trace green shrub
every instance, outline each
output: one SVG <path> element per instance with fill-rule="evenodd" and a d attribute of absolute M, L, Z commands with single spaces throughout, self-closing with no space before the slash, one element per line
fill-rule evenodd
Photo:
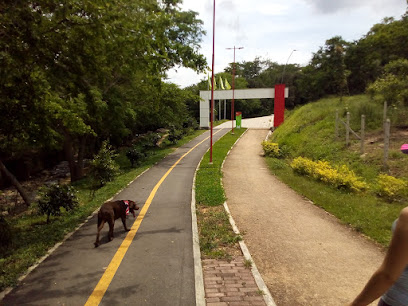
<path fill-rule="evenodd" d="M 395 178 L 395 177 L 384 174 L 380 174 L 377 179 L 376 192 L 380 196 L 385 198 L 389 200 L 398 200 L 402 198 L 407 195 L 407 187 L 408 187 L 406 182 L 400 179 Z"/>
<path fill-rule="evenodd" d="M 105 141 L 104 141 L 101 148 L 98 153 L 94 158 L 91 163 L 90 168 L 90 175 L 93 179 L 94 183 L 100 187 L 104 186 L 107 182 L 112 181 L 118 171 L 118 166 L 113 159 L 117 156 L 115 155 L 110 145 Z"/>
<path fill-rule="evenodd" d="M 61 208 L 66 210 L 64 211 L 69 211 L 75 209 L 79 204 L 74 187 L 67 185 L 63 185 L 55 184 L 48 187 L 43 187 L 40 192 L 40 198 L 38 202 L 38 206 L 40 214 L 47 214 L 47 223 L 49 223 L 50 216 L 60 216 L 62 211 Z"/>
<path fill-rule="evenodd" d="M 277 158 L 280 158 L 281 156 L 281 151 L 280 151 L 278 143 L 274 143 L 269 141 L 264 141 L 261 143 L 265 154 L 265 156 Z"/>
<path fill-rule="evenodd" d="M 311 177 L 316 180 L 321 181 L 334 187 L 340 189 L 345 189 L 357 192 L 362 191 L 368 189 L 368 185 L 357 177 L 353 171 L 352 171 L 345 165 L 339 166 L 341 167 L 334 168 L 326 161 L 319 161 L 315 162 L 306 158 L 301 157 L 297 157 L 292 161 L 291 166 L 294 171 L 299 174 Z"/>
<path fill-rule="evenodd" d="M 134 147 L 129 149 L 126 153 L 126 156 L 129 160 L 131 162 L 131 166 L 134 167 L 136 165 L 140 165 L 141 161 L 146 157 L 144 153 L 141 150 L 141 149 L 135 146 Z"/>
<path fill-rule="evenodd" d="M 10 225 L 4 217 L 0 215 L 0 254 L 4 254 L 12 243 L 12 231 Z"/>
<path fill-rule="evenodd" d="M 158 143 L 161 138 L 160 134 L 156 133 L 149 132 L 148 134 L 144 136 L 143 141 L 143 146 L 145 150 L 151 148 L 156 147 Z"/>
<path fill-rule="evenodd" d="M 176 144 L 178 140 L 182 139 L 183 133 L 181 130 L 176 129 L 176 127 L 174 126 L 172 126 L 169 131 L 168 139 L 172 144 Z"/>

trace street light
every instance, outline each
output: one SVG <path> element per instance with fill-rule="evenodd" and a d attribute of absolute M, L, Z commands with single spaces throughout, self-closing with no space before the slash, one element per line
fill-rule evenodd
<path fill-rule="evenodd" d="M 235 46 L 232 48 L 225 48 L 228 50 L 234 50 L 234 58 L 233 65 L 232 82 L 232 95 L 231 112 L 232 132 L 233 135 L 234 131 L 234 110 L 234 100 L 235 82 L 235 50 L 239 49 L 237 50 L 243 49 L 243 47 L 235 47 Z"/>
<path fill-rule="evenodd" d="M 293 53 L 294 52 L 298 50 L 294 49 L 293 49 L 288 58 L 284 67 L 282 75 L 281 83 L 283 84 L 283 80 L 286 67 L 290 58 Z"/>
<path fill-rule="evenodd" d="M 214 53 L 215 47 L 214 49 L 215 43 L 215 0 L 214 0 L 213 5 L 213 36 L 212 57 L 212 76 L 211 83 L 212 81 L 211 92 L 211 103 L 210 120 L 211 124 L 210 139 L 210 158 L 209 163 L 212 164 L 213 146 L 213 122 L 214 102 Z"/>

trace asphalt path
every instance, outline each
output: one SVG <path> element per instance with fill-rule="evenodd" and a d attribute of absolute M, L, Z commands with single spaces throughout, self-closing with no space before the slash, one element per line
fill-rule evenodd
<path fill-rule="evenodd" d="M 113 199 L 132 199 L 140 205 L 136 221 L 130 216 L 127 221 L 128 227 L 132 226 L 131 232 L 125 232 L 119 219 L 115 222 L 114 240 L 109 243 L 107 237 L 108 225 L 106 224 L 101 233 L 101 245 L 95 249 L 93 244 L 96 237 L 96 215 L 82 226 L 29 274 L 0 303 L 2 305 L 172 305 L 182 305 L 191 306 L 196 304 L 191 207 L 193 178 L 198 164 L 210 145 L 209 130 L 187 144 L 181 147 L 144 173 L 117 195 Z M 219 129 L 214 131 L 214 142 L 229 131 L 229 129 Z"/>

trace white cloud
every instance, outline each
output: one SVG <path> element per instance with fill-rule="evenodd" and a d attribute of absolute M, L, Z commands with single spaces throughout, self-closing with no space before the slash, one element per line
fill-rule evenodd
<path fill-rule="evenodd" d="M 350 11 L 356 8 L 364 8 L 374 11 L 380 9 L 384 9 L 384 8 L 388 9 L 396 7 L 400 7 L 406 1 L 402 0 L 358 0 L 360 1 L 352 0 L 339 0 L 335 1 L 319 0 L 303 0 L 308 3 L 317 11 L 323 13 L 334 13 L 341 10 Z"/>
<path fill-rule="evenodd" d="M 357 40 L 367 33 L 374 24 L 389 16 L 399 18 L 406 10 L 406 0 L 339 0 L 335 1 L 323 0 L 288 0 L 284 1 L 272 0 L 259 0 L 255 1 L 241 0 L 216 0 L 215 58 L 215 72 L 221 72 L 233 59 L 233 52 L 225 49 L 234 46 L 244 46 L 242 50 L 236 51 L 236 61 L 252 61 L 257 56 L 284 64 L 293 49 L 299 50 L 290 57 L 290 63 L 307 64 L 313 53 L 323 46 L 326 40 L 338 35 L 349 41 Z M 201 53 L 205 55 L 211 67 L 213 22 L 213 0 L 185 0 L 181 7 L 185 10 L 191 10 L 199 12 L 199 17 L 204 23 L 204 28 L 207 33 L 201 46 Z M 204 76 L 187 69 L 178 69 L 178 71 L 169 73 L 170 81 L 183 87 L 199 82 Z"/>

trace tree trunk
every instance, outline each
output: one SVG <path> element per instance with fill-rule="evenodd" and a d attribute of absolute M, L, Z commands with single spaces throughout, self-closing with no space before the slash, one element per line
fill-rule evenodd
<path fill-rule="evenodd" d="M 84 135 L 80 137 L 79 142 L 78 154 L 77 161 L 77 175 L 80 179 L 81 178 L 84 176 L 84 161 L 86 142 L 86 135 Z"/>
<path fill-rule="evenodd" d="M 67 160 L 69 165 L 71 178 L 71 182 L 74 182 L 82 178 L 84 174 L 84 166 L 83 162 L 86 140 L 86 136 L 81 136 L 78 150 L 77 161 L 75 159 L 75 148 L 74 141 L 71 135 L 70 136 L 66 131 L 65 135 L 64 148 L 65 156 Z"/>
<path fill-rule="evenodd" d="M 79 179 L 77 175 L 77 172 L 75 159 L 74 154 L 74 150 L 73 146 L 74 146 L 72 138 L 68 133 L 65 133 L 64 150 L 66 160 L 67 159 L 69 166 L 70 172 L 71 182 L 74 182 Z"/>
<path fill-rule="evenodd" d="M 12 185 L 16 187 L 17 190 L 23 199 L 28 208 L 32 202 L 32 200 L 27 192 L 18 181 L 14 175 L 7 169 L 1 160 L 0 161 L 0 169 L 1 173 L 11 181 Z"/>

